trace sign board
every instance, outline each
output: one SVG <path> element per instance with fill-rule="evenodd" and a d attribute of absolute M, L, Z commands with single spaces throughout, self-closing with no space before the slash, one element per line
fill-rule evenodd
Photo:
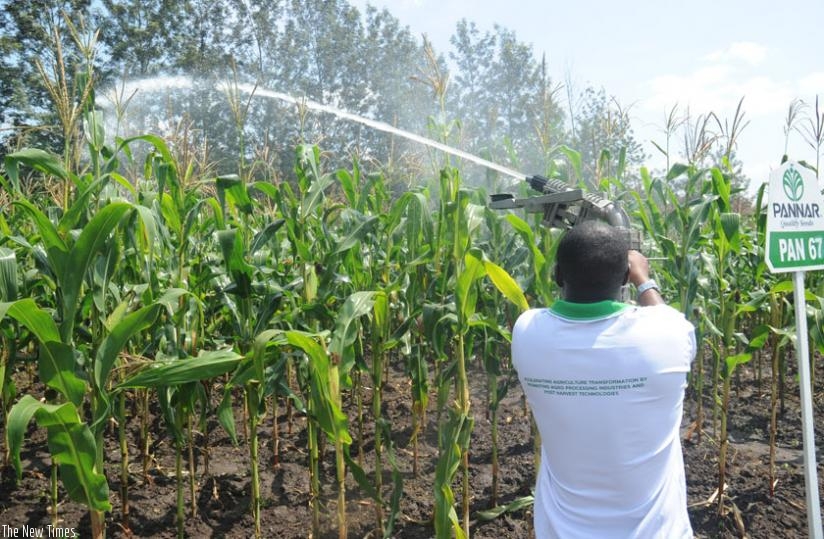
<path fill-rule="evenodd" d="M 804 282 L 805 270 L 824 269 L 824 200 L 820 193 L 817 180 L 810 170 L 794 162 L 788 162 L 771 173 L 767 214 L 766 263 L 773 272 L 792 272 L 797 337 L 796 342 L 802 415 L 803 454 L 805 477 L 805 490 L 809 538 L 824 539 L 818 488 L 817 468 L 810 375 L 810 367 Z"/>
<path fill-rule="evenodd" d="M 794 162 L 787 162 L 779 168 L 771 173 L 770 177 L 767 213 L 766 250 L 766 263 L 773 272 L 788 272 L 824 269 L 824 198 L 820 193 L 817 180 L 812 171 Z"/>

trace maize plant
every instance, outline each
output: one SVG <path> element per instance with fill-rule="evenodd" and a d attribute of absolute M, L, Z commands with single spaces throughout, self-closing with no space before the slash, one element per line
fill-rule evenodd
<path fill-rule="evenodd" d="M 361 532 L 391 538 L 418 524 L 434 537 L 471 537 L 474 527 L 505 514 L 524 516 L 531 499 L 529 482 L 505 493 L 498 434 L 508 423 L 498 413 L 516 391 L 508 358 L 509 329 L 520 311 L 552 302 L 559 290 L 551 278 L 558 232 L 527 215 L 494 213 L 485 208 L 485 192 L 466 186 L 456 169 L 445 169 L 437 179 L 437 189 L 424 187 L 393 195 L 386 177 L 365 174 L 356 160 L 349 170 L 325 171 L 323 152 L 309 144 L 296 148 L 294 178 L 251 178 L 251 166 L 239 166 L 237 174 L 192 176 L 163 139 L 150 134 L 116 141 L 112 148 L 91 137 L 92 164 L 78 174 L 52 154 L 29 148 L 6 156 L 2 183 L 10 192 L 8 211 L 0 214 L 0 336 L 3 421 L 8 459 L 21 476 L 31 420 L 46 430 L 54 471 L 45 481 L 53 506 L 60 506 L 59 479 L 68 498 L 88 506 L 94 535 L 105 533 L 106 514 L 120 512 L 122 528 L 136 526 L 128 508 L 140 487 L 129 467 L 132 430 L 138 435 L 144 478 L 163 473 L 164 440 L 175 494 L 168 520 L 180 537 L 191 532 L 206 499 L 219 498 L 217 477 L 209 477 L 212 492 L 200 488 L 209 474 L 209 450 L 222 431 L 241 451 L 249 535 L 267 536 L 267 513 L 275 496 L 265 478 L 282 473 L 282 462 L 300 460 L 305 470 L 306 534 L 344 537 Z M 699 345 L 688 397 L 697 401 L 689 432 L 699 432 L 699 443 L 717 443 L 718 511 L 740 510 L 724 487 L 735 477 L 735 463 L 729 456 L 738 388 L 745 384 L 751 365 L 770 357 L 771 450 L 779 443 L 781 391 L 792 381 L 782 357 L 793 344 L 786 285 L 763 271 L 759 214 L 733 212 L 729 171 L 675 164 L 663 178 L 642 170 L 638 193 L 627 190 L 620 166 L 600 187 L 623 200 L 644 232 L 643 250 L 651 257 L 669 300 L 695 322 Z M 471 459 L 475 429 L 482 417 L 490 423 L 490 486 L 474 486 Z M 408 485 L 428 480 L 429 514 L 414 523 L 403 514 Z M 18 188 L 33 177 L 73 186 L 66 201 L 27 196 Z M 820 345 L 820 282 L 814 282 L 808 295 L 812 337 Z M 119 496 L 111 497 L 105 466 L 118 459 Z M 765 468 L 765 488 L 776 488 L 775 456 Z M 704 401 L 716 430 L 702 442 Z M 399 393 L 407 405 L 408 424 L 401 424 L 394 408 Z M 115 426 L 117 443 L 114 459 L 102 450 Z M 353 521 L 353 505 L 360 515 L 368 507 L 369 531 Z M 575 179 L 575 151 L 565 149 Z M 152 422 L 161 419 L 166 430 L 158 433 Z"/>

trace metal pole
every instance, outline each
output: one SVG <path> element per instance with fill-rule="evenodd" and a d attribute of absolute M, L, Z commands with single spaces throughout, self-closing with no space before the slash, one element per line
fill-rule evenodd
<path fill-rule="evenodd" d="M 805 484 L 808 528 L 810 539 L 823 539 L 821 511 L 818 488 L 817 469 L 810 381 L 808 337 L 807 326 L 804 275 L 804 271 L 793 272 L 795 313 L 797 333 L 797 343 L 796 348 L 798 361 L 800 393 L 802 412 L 803 457 L 805 473 Z"/>

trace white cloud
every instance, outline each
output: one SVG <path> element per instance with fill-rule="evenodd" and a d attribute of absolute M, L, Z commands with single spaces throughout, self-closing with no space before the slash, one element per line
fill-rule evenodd
<path fill-rule="evenodd" d="M 766 56 L 767 48 L 752 42 L 737 42 L 724 49 L 705 55 L 702 64 L 691 72 L 657 76 L 648 81 L 643 92 L 647 94 L 642 106 L 650 111 L 668 110 L 677 103 L 682 110 L 688 107 L 695 113 L 701 114 L 713 112 L 722 117 L 732 117 L 739 102 L 743 98 L 743 109 L 748 118 L 783 112 L 797 93 L 799 84 L 784 80 L 777 80 L 765 74 L 765 70 L 754 68 Z M 802 84 L 811 87 L 818 85 L 824 89 L 824 73 L 820 73 L 805 78 Z"/>
<path fill-rule="evenodd" d="M 809 73 L 803 76 L 776 76 L 782 70 L 757 65 L 766 57 L 767 49 L 753 43 L 735 43 L 722 50 L 703 56 L 692 69 L 677 71 L 670 65 L 670 72 L 649 79 L 638 90 L 643 97 L 639 102 L 639 113 L 646 121 L 650 139 L 660 141 L 664 115 L 677 105 L 679 114 L 684 115 L 688 110 L 693 118 L 713 112 L 722 123 L 732 121 L 739 101 L 743 98 L 742 108 L 746 125 L 737 140 L 738 157 L 745 163 L 745 174 L 754 180 L 750 189 L 754 190 L 768 176 L 770 168 L 778 163 L 784 147 L 783 117 L 793 98 L 802 97 L 807 100 L 824 91 L 824 72 Z M 719 130 L 713 122 L 709 129 Z"/>
<path fill-rule="evenodd" d="M 704 58 L 712 62 L 735 63 L 742 61 L 750 65 L 755 66 L 761 63 L 767 55 L 767 48 L 755 42 L 734 42 L 729 47 L 709 53 Z"/>
<path fill-rule="evenodd" d="M 749 115 L 758 116 L 766 115 L 786 110 L 795 95 L 792 86 L 786 82 L 773 80 L 765 76 L 756 76 L 731 85 L 731 91 L 744 98 L 743 108 Z"/>
<path fill-rule="evenodd" d="M 728 110 L 733 111 L 743 96 L 745 110 L 750 115 L 761 115 L 783 110 L 793 98 L 792 86 L 784 82 L 776 81 L 764 76 L 753 75 L 746 77 L 735 77 L 728 68 L 721 66 L 713 66 L 700 69 L 685 75 L 666 75 L 653 78 L 648 85 L 649 97 L 645 100 L 645 108 L 656 110 L 668 109 L 677 103 L 682 107 L 687 107 L 699 113 L 715 112 L 721 114 Z"/>

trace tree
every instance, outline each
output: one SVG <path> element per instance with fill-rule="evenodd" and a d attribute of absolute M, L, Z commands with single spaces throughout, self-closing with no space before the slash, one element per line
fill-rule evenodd
<path fill-rule="evenodd" d="M 554 148 L 563 136 L 563 114 L 555 98 L 556 91 L 547 73 L 545 57 L 540 62 L 535 59 L 531 46 L 519 42 L 514 32 L 496 25 L 493 32 L 481 33 L 475 24 L 461 20 L 451 40 L 454 50 L 449 54 L 456 67 L 454 91 L 451 95 L 451 104 L 462 124 L 464 147 L 470 152 L 480 154 L 492 160 L 543 172 Z"/>
<path fill-rule="evenodd" d="M 489 32 L 481 33 L 476 24 L 463 19 L 457 23 L 455 34 L 449 39 L 454 49 L 448 55 L 458 69 L 451 77 L 453 81 L 449 101 L 450 107 L 461 121 L 463 128 L 463 145 L 471 152 L 485 147 L 489 141 L 489 115 L 494 111 L 489 86 L 496 43 L 496 37 Z"/>
<path fill-rule="evenodd" d="M 62 61 L 69 67 L 66 73 L 69 87 L 73 86 L 75 75 L 70 66 L 76 65 L 80 55 L 67 28 L 67 19 L 78 23 L 88 19 L 90 0 L 67 0 L 57 1 L 35 0 L 0 0 L 0 50 L 2 57 L 0 64 L 0 125 L 14 126 L 15 130 L 8 136 L 0 135 L 0 139 L 6 139 L 6 148 L 25 143 L 55 149 L 62 147 L 62 134 L 59 129 L 41 129 L 57 123 L 54 105 L 44 83 L 43 77 L 37 66 L 38 60 L 48 72 L 55 64 L 55 39 L 59 39 L 62 51 Z"/>
<path fill-rule="evenodd" d="M 624 170 L 630 171 L 642 162 L 645 156 L 640 144 L 635 139 L 628 111 L 613 97 L 608 98 L 603 89 L 597 90 L 589 86 L 581 95 L 581 104 L 575 115 L 576 132 L 571 142 L 572 147 L 581 153 L 583 172 L 586 180 L 591 182 L 591 186 L 596 187 L 601 179 L 618 175 L 623 153 Z"/>
<path fill-rule="evenodd" d="M 550 161 L 565 137 L 563 109 L 555 97 L 561 87 L 553 84 L 548 75 L 546 59 L 545 54 L 542 58 L 539 70 L 538 81 L 539 93 L 532 98 L 530 106 L 533 111 L 535 139 L 532 150 L 534 154 L 527 151 L 525 158 L 526 162 L 533 167 L 532 170 L 548 172 Z"/>
<path fill-rule="evenodd" d="M 362 67 L 363 84 L 368 90 L 355 112 L 414 133 L 426 133 L 427 118 L 436 113 L 436 103 L 415 80 L 416 75 L 425 69 L 425 53 L 423 48 L 406 27 L 401 27 L 400 22 L 385 9 L 379 11 L 369 5 L 365 14 L 365 32 L 361 55 L 369 60 Z M 391 160 L 394 167 L 399 166 L 392 151 L 397 147 L 406 148 L 413 155 L 420 155 L 425 149 L 404 144 L 385 134 L 369 129 L 358 129 L 358 147 L 366 156 Z"/>
<path fill-rule="evenodd" d="M 358 105 L 367 92 L 360 83 L 366 57 L 362 57 L 360 46 L 364 34 L 359 12 L 344 0 L 292 0 L 285 13 L 285 25 L 278 52 L 280 63 L 279 79 L 286 84 L 285 91 L 301 93 L 314 100 L 334 106 L 342 107 Z"/>
<path fill-rule="evenodd" d="M 168 0 L 101 0 L 102 11 L 97 12 L 101 30 L 101 39 L 110 58 L 107 64 L 108 71 L 114 76 L 130 79 L 147 77 L 168 71 L 174 62 L 172 40 L 176 18 L 175 2 Z"/>
<path fill-rule="evenodd" d="M 491 90 L 499 111 L 499 136 L 508 143 L 509 151 L 518 157 L 521 167 L 527 166 L 534 170 L 542 171 L 547 168 L 547 161 L 553 154 L 557 143 L 563 136 L 563 113 L 555 97 L 555 90 L 547 72 L 545 58 L 539 62 L 534 58 L 531 47 L 517 41 L 515 34 L 497 26 L 499 49 L 494 64 Z"/>

